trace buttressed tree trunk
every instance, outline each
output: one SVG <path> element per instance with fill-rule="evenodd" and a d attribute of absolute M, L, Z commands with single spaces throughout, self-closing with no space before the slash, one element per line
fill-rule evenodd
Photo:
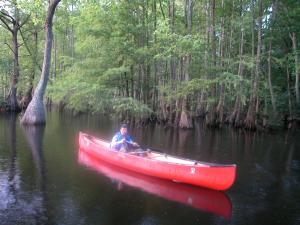
<path fill-rule="evenodd" d="M 51 62 L 51 52 L 53 36 L 52 26 L 53 22 L 53 18 L 56 8 L 58 4 L 61 0 L 50 0 L 47 12 L 45 24 L 45 44 L 43 64 L 41 76 L 40 80 L 34 94 L 33 98 L 23 116 L 20 123 L 30 125 L 45 124 L 46 122 L 45 109 L 43 101 L 43 97 L 45 92 L 49 75 L 50 66 Z"/>
<path fill-rule="evenodd" d="M 179 127 L 182 128 L 192 128 L 193 126 L 191 116 L 189 115 L 188 108 L 188 101 L 187 96 L 184 96 L 184 97 L 181 103 L 181 113 L 179 123 Z M 191 0 L 186 0 L 185 11 L 186 9 L 186 16 L 187 32 L 188 34 L 192 34 L 192 19 L 193 1 Z M 191 54 L 189 54 L 183 57 L 183 59 L 184 70 L 183 71 L 183 78 L 185 81 L 189 81 L 189 68 L 191 61 Z"/>

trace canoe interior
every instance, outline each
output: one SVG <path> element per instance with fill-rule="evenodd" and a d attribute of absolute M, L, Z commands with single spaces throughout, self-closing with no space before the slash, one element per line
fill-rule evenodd
<path fill-rule="evenodd" d="M 169 155 L 167 154 L 149 150 L 142 156 L 153 160 L 160 161 L 167 163 L 177 164 L 184 165 L 198 165 L 204 167 L 224 167 L 237 166 L 234 164 L 220 164 L 204 162 L 197 161 Z M 91 141 L 98 145 L 102 146 L 107 149 L 109 149 L 113 151 L 115 151 L 116 150 L 110 148 L 110 142 L 106 141 L 107 140 L 102 140 L 89 135 L 85 136 Z M 137 151 L 128 152 L 127 154 L 133 154 L 137 153 L 142 152 L 141 150 L 137 150 Z"/>

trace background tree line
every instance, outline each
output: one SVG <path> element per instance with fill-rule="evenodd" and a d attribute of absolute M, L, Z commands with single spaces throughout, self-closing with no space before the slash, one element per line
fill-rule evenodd
<path fill-rule="evenodd" d="M 272 126 L 293 126 L 300 118 L 299 70 L 300 2 L 296 0 L 114 0 L 63 0 L 57 10 L 54 20 L 54 33 L 50 77 L 46 101 L 81 112 L 117 113 L 124 118 L 134 118 L 144 122 L 152 118 L 176 127 L 192 128 L 194 118 L 204 118 L 207 125 L 219 127 L 226 123 L 250 129 Z M 43 60 L 45 1 L 39 0 L 0 0 L 0 91 L 1 107 L 14 111 L 28 106 L 39 77 Z"/>

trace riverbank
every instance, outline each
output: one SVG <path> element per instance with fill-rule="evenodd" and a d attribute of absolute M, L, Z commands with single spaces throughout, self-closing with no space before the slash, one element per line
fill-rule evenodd
<path fill-rule="evenodd" d="M 257 119 L 257 122 L 255 126 L 250 128 L 246 127 L 244 121 L 239 121 L 234 124 L 227 120 L 222 123 L 219 122 L 213 123 L 212 122 L 208 123 L 205 116 L 191 117 L 191 126 L 188 128 L 184 128 L 180 127 L 178 121 L 176 122 L 169 119 L 160 118 L 156 113 L 152 113 L 148 116 L 138 116 L 136 117 L 128 115 L 128 113 L 123 113 L 119 114 L 112 112 L 103 113 L 78 111 L 77 110 L 66 107 L 66 104 L 53 104 L 48 102 L 46 107 L 48 111 L 55 110 L 61 113 L 66 112 L 73 116 L 86 115 L 106 115 L 111 117 L 115 117 L 121 123 L 128 123 L 134 125 L 141 126 L 145 126 L 159 124 L 165 127 L 171 127 L 181 129 L 194 129 L 199 123 L 206 127 L 213 129 L 221 129 L 227 127 L 234 129 L 239 129 L 248 131 L 269 132 L 274 132 L 278 131 L 287 130 L 295 131 L 300 129 L 300 120 L 295 118 L 290 118 L 286 116 L 280 118 L 276 120 L 267 120 L 267 117 Z M 0 107 L 0 113 L 12 113 L 7 106 L 3 106 L 5 107 Z M 25 111 L 18 111 L 14 113 L 17 113 L 21 117 Z"/>

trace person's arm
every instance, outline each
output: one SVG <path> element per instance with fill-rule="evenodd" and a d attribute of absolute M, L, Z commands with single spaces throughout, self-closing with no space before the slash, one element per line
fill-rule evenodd
<path fill-rule="evenodd" d="M 137 146 L 138 148 L 139 144 L 135 142 L 134 142 L 131 136 L 128 136 L 127 141 L 129 143 L 134 146 Z"/>
<path fill-rule="evenodd" d="M 117 141 L 117 135 L 115 135 L 112 140 L 111 144 L 111 148 L 114 148 L 118 145 L 122 143 L 124 143 L 124 139 L 123 139 L 119 141 Z"/>

